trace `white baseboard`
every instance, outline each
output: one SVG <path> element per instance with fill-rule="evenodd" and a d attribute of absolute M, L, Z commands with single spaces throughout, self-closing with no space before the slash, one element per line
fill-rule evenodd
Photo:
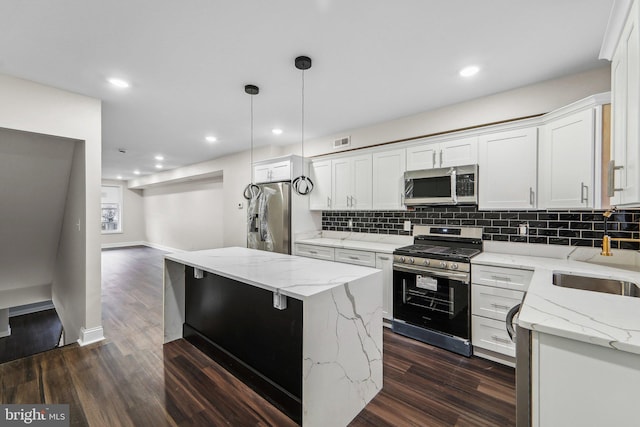
<path fill-rule="evenodd" d="M 2 338 L 7 337 L 11 335 L 11 329 L 9 325 L 7 325 L 7 330 L 3 331 L 0 331 L 0 338 Z"/>
<path fill-rule="evenodd" d="M 140 246 L 148 246 L 147 242 L 141 241 L 133 241 L 131 242 L 107 243 L 105 243 L 101 245 L 102 249 L 119 248 L 125 247 Z"/>
<path fill-rule="evenodd" d="M 103 328 L 101 327 L 97 327 L 86 329 L 83 327 L 81 327 L 80 332 L 80 337 L 77 342 L 81 346 L 86 346 L 86 345 L 100 341 L 104 339 Z"/>
<path fill-rule="evenodd" d="M 144 242 L 144 245 L 152 248 L 162 250 L 167 252 L 174 253 L 185 252 L 184 250 L 158 244 L 149 242 Z"/>
<path fill-rule="evenodd" d="M 130 242 L 110 243 L 102 244 L 101 247 L 102 249 L 121 248 L 139 246 L 144 246 L 152 248 L 157 249 L 171 253 L 175 253 L 184 252 L 184 250 L 149 242 L 145 241 L 134 241 Z"/>

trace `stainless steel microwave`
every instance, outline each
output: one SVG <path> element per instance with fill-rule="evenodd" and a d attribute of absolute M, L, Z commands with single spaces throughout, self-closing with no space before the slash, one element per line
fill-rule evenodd
<path fill-rule="evenodd" d="M 436 205 L 477 204 L 477 185 L 478 165 L 470 165 L 405 172 L 404 177 L 405 186 L 404 203 L 409 206 L 422 205 Z"/>

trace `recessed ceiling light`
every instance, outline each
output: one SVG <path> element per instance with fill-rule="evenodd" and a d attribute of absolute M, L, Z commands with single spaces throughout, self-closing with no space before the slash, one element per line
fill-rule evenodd
<path fill-rule="evenodd" d="M 140 175 L 141 172 L 139 170 L 135 170 L 132 172 L 136 175 Z"/>
<path fill-rule="evenodd" d="M 272 128 L 272 133 L 276 135 L 279 135 L 283 133 L 283 130 L 278 128 L 274 128 L 273 130 Z"/>
<path fill-rule="evenodd" d="M 119 88 L 127 88 L 130 86 L 129 83 L 121 79 L 117 78 L 110 78 L 108 79 L 107 79 L 110 84 Z"/>
<path fill-rule="evenodd" d="M 160 161 L 164 160 L 164 156 L 160 155 L 156 155 L 155 158 L 156 160 Z"/>
<path fill-rule="evenodd" d="M 470 77 L 478 73 L 480 69 L 479 68 L 478 66 L 469 66 L 464 68 L 459 72 L 460 76 L 465 77 Z"/>
<path fill-rule="evenodd" d="M 117 177 L 115 177 L 119 180 L 122 180 L 123 179 L 122 175 L 117 175 Z"/>
<path fill-rule="evenodd" d="M 156 163 L 155 168 L 160 169 L 164 168 L 163 167 L 163 165 L 161 164 L 157 164 Z"/>
<path fill-rule="evenodd" d="M 212 143 L 217 141 L 217 138 L 213 136 L 206 136 L 205 138 L 207 142 L 208 142 Z"/>

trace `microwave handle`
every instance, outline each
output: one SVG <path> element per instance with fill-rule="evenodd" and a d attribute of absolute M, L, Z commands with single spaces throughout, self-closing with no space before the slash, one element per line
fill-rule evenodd
<path fill-rule="evenodd" d="M 456 175 L 457 177 L 457 172 L 455 168 L 451 168 L 451 195 L 453 204 L 457 203 L 457 180 Z"/>

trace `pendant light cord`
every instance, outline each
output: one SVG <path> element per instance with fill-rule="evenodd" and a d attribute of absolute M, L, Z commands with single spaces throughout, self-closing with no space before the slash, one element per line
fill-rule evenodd
<path fill-rule="evenodd" d="M 302 172 L 304 175 L 304 136 L 305 114 L 305 81 L 304 77 L 306 72 L 302 69 L 302 78 L 301 76 L 302 86 L 301 84 L 302 90 L 301 99 L 302 103 L 301 112 L 302 112 L 301 125 L 301 152 Z"/>
<path fill-rule="evenodd" d="M 253 159 L 254 137 L 254 131 L 253 124 L 254 120 L 253 101 L 253 94 L 250 98 L 250 125 L 251 131 L 250 136 L 251 140 L 250 164 L 250 168 L 251 184 L 255 184 L 254 175 Z"/>
<path fill-rule="evenodd" d="M 253 157 L 254 145 L 254 108 L 253 97 L 259 93 L 259 88 L 254 85 L 245 85 L 245 92 L 250 95 L 251 99 L 250 104 L 250 184 L 247 185 L 244 190 L 243 195 L 245 199 L 250 200 L 260 195 L 260 187 L 255 184 Z"/>
<path fill-rule="evenodd" d="M 301 115 L 302 113 L 301 122 L 301 175 L 296 178 L 292 181 L 292 187 L 295 192 L 300 195 L 308 195 L 313 190 L 314 184 L 310 178 L 304 175 L 305 164 L 304 149 L 304 139 L 305 117 L 305 70 L 311 67 L 311 59 L 307 57 L 296 58 L 296 67 L 302 71 L 301 82 Z M 299 67 L 298 60 L 303 60 Z"/>

